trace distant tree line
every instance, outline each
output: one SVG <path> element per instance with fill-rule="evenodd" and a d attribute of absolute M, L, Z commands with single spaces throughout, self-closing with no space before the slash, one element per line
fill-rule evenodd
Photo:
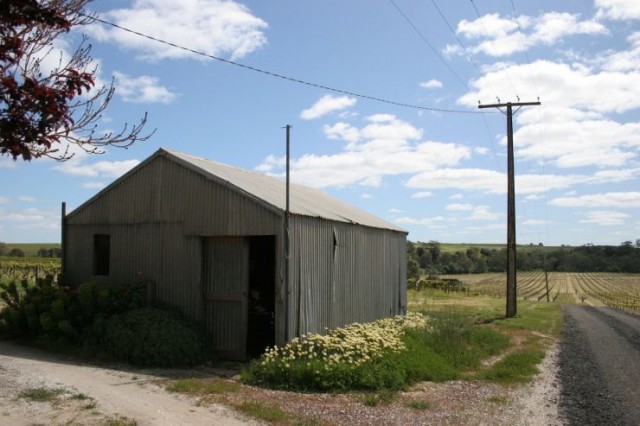
<path fill-rule="evenodd" d="M 546 248 L 541 246 L 519 246 L 516 251 L 517 270 L 522 271 L 542 270 L 564 272 L 611 272 L 640 273 L 640 238 L 635 243 L 626 241 L 617 246 L 599 246 L 591 244 L 575 247 Z M 436 241 L 424 242 L 407 242 L 407 276 L 417 278 L 423 275 L 484 273 L 488 272 L 506 272 L 507 248 L 500 249 L 471 247 L 460 251 L 443 251 L 440 244 Z"/>
<path fill-rule="evenodd" d="M 41 248 L 37 251 L 36 256 L 39 257 L 56 258 L 60 258 L 62 253 L 62 251 L 60 247 L 56 247 L 52 248 Z"/>
<path fill-rule="evenodd" d="M 25 252 L 21 249 L 16 247 L 9 249 L 6 244 L 7 243 L 0 242 L 0 256 L 19 257 L 24 257 L 26 256 Z M 54 247 L 52 248 L 39 248 L 36 254 L 36 257 L 55 258 L 60 258 L 62 253 L 61 247 Z"/>

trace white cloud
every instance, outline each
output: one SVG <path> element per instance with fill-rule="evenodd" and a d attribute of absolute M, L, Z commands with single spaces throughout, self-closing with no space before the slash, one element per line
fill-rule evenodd
<path fill-rule="evenodd" d="M 342 110 L 350 107 L 356 104 L 356 98 L 345 96 L 340 96 L 324 95 L 309 108 L 302 111 L 300 117 L 305 120 L 310 120 L 322 117 L 332 112 Z"/>
<path fill-rule="evenodd" d="M 629 49 L 610 53 L 603 55 L 602 59 L 603 63 L 602 68 L 607 71 L 618 71 L 622 72 L 629 71 L 640 71 L 640 31 L 631 34 L 627 39 L 630 45 Z"/>
<path fill-rule="evenodd" d="M 229 56 L 232 60 L 241 58 L 265 45 L 267 41 L 263 32 L 268 26 L 266 22 L 252 14 L 247 7 L 233 1 L 211 0 L 134 0 L 130 8 L 116 9 L 103 13 L 103 17 L 121 26 L 135 30 L 145 34 L 215 56 Z M 126 48 L 139 52 L 139 57 L 147 60 L 180 59 L 184 58 L 205 60 L 204 57 L 141 37 L 124 31 L 95 24 L 90 29 L 92 35 L 101 41 L 112 41 Z"/>
<path fill-rule="evenodd" d="M 428 198 L 434 195 L 433 194 L 433 193 L 429 191 L 423 191 L 421 192 L 417 192 L 412 194 L 410 198 L 415 199 L 419 199 Z"/>
<path fill-rule="evenodd" d="M 469 148 L 451 143 L 429 141 L 417 142 L 422 136 L 422 130 L 392 115 L 386 114 L 377 114 L 366 118 L 367 124 L 361 128 L 356 128 L 346 125 L 325 127 L 325 132 L 331 139 L 342 139 L 346 142 L 342 152 L 330 155 L 307 154 L 291 162 L 292 179 L 298 182 L 317 187 L 357 185 L 372 186 L 379 186 L 385 176 L 412 174 L 420 171 L 433 169 L 446 165 L 455 165 L 471 156 Z M 281 160 L 269 157 L 257 168 L 274 173 L 275 169 L 281 168 Z"/>
<path fill-rule="evenodd" d="M 458 100 L 462 105 L 473 106 L 480 100 L 493 100 L 496 93 L 507 95 L 515 86 L 525 101 L 536 100 L 536 93 L 543 93 L 542 105 L 523 108 L 514 116 L 518 125 L 514 138 L 516 149 L 516 157 L 522 160 L 549 161 L 562 168 L 591 166 L 602 167 L 621 167 L 637 159 L 640 145 L 640 124 L 635 121 L 621 122 L 618 114 L 640 108 L 640 55 L 637 68 L 626 66 L 633 71 L 611 71 L 594 69 L 577 64 L 572 65 L 547 61 L 537 61 L 533 63 L 493 69 L 471 84 L 472 90 Z"/>
<path fill-rule="evenodd" d="M 449 204 L 451 205 L 447 205 L 445 209 L 451 211 L 469 211 L 473 210 L 474 206 L 470 204 Z"/>
<path fill-rule="evenodd" d="M 579 15 L 566 13 L 550 12 L 537 17 L 529 17 L 522 15 L 517 18 L 503 18 L 498 14 L 487 14 L 473 21 L 461 20 L 458 25 L 456 32 L 473 41 L 477 41 L 476 45 L 469 48 L 470 52 L 475 54 L 480 53 L 495 57 L 511 55 L 515 53 L 525 51 L 532 47 L 540 44 L 553 45 L 568 36 L 579 34 L 606 34 L 608 29 L 595 20 L 580 20 Z M 457 53 L 464 53 L 450 44 L 444 51 L 450 54 Z"/>
<path fill-rule="evenodd" d="M 84 182 L 82 185 L 83 188 L 90 189 L 101 189 L 105 187 L 106 186 L 104 183 L 100 182 Z"/>
<path fill-rule="evenodd" d="M 593 211 L 585 214 L 585 219 L 580 220 L 580 223 L 591 223 L 596 224 L 602 226 L 615 226 L 624 225 L 626 221 L 630 216 L 627 214 L 622 213 L 613 211 Z"/>
<path fill-rule="evenodd" d="M 343 122 L 338 122 L 332 126 L 328 125 L 324 125 L 323 130 L 324 134 L 330 139 L 341 139 L 346 141 L 354 145 L 360 138 L 360 133 L 359 129 L 348 124 Z"/>
<path fill-rule="evenodd" d="M 612 192 L 608 193 L 595 194 L 572 197 L 562 197 L 556 198 L 550 201 L 549 204 L 565 207 L 606 207 L 629 208 L 640 208 L 640 192 Z"/>
<path fill-rule="evenodd" d="M 439 80 L 435 79 L 432 79 L 427 81 L 419 83 L 419 86 L 423 88 L 430 89 L 436 89 L 441 88 L 443 87 L 443 83 Z"/>
<path fill-rule="evenodd" d="M 114 76 L 116 80 L 116 94 L 122 97 L 124 101 L 136 103 L 156 103 L 169 104 L 178 96 L 165 87 L 159 84 L 159 79 L 151 76 L 146 76 L 132 77 L 120 72 L 114 72 Z"/>
<path fill-rule="evenodd" d="M 442 216 L 435 216 L 437 217 L 425 218 L 421 218 L 421 219 L 406 217 L 399 218 L 394 221 L 399 224 L 418 225 L 422 225 L 431 227 L 436 226 L 444 222 L 450 222 L 451 220 Z"/>
<path fill-rule="evenodd" d="M 607 18 L 615 20 L 627 20 L 640 19 L 640 3 L 636 0 L 596 0 L 595 5 L 598 9 L 597 18 Z"/>
<path fill-rule="evenodd" d="M 556 166 L 563 168 L 590 166 L 623 166 L 637 157 L 637 153 L 640 146 L 640 123 L 631 123 L 623 124 L 608 120 L 596 120 L 574 121 L 569 120 L 561 123 L 546 123 L 541 122 L 523 127 L 516 132 L 514 137 L 517 142 L 516 154 L 519 158 L 552 160 Z"/>
<path fill-rule="evenodd" d="M 475 206 L 469 219 L 474 220 L 487 220 L 491 221 L 500 218 L 503 214 L 491 212 L 489 206 L 482 205 L 480 206 Z"/>
<path fill-rule="evenodd" d="M 501 216 L 500 214 L 491 212 L 490 207 L 485 205 L 481 205 L 475 206 L 471 204 L 450 204 L 445 207 L 446 211 L 459 212 L 470 212 L 469 216 L 465 219 L 472 220 L 495 220 Z"/>
<path fill-rule="evenodd" d="M 428 170 L 416 173 L 407 180 L 405 185 L 410 188 L 433 190 L 452 189 L 470 191 L 480 191 L 490 194 L 505 194 L 507 190 L 507 178 L 505 173 L 492 170 L 475 168 L 439 168 L 432 170 Z M 521 195 L 542 193 L 554 190 L 566 189 L 576 185 L 587 184 L 600 184 L 627 181 L 635 178 L 640 174 L 639 170 L 623 171 L 610 171 L 606 170 L 589 175 L 575 174 L 560 175 L 556 174 L 516 174 L 515 179 L 516 192 Z"/>
<path fill-rule="evenodd" d="M 529 219 L 519 222 L 523 225 L 532 226 L 540 226 L 545 225 L 550 223 L 549 221 L 543 220 L 533 219 Z"/>
<path fill-rule="evenodd" d="M 22 195 L 24 196 L 19 196 L 19 200 L 24 202 L 31 203 L 36 202 L 36 200 L 34 197 L 30 196 Z"/>
<path fill-rule="evenodd" d="M 370 199 L 374 197 L 372 195 L 367 193 L 363 193 L 360 197 L 363 199 Z"/>
<path fill-rule="evenodd" d="M 640 107 L 640 72 L 614 72 L 593 70 L 577 64 L 570 64 L 540 60 L 529 64 L 515 65 L 491 71 L 471 83 L 471 91 L 458 99 L 459 104 L 475 107 L 478 101 L 488 101 L 495 100 L 496 94 L 506 100 L 512 97 L 513 87 L 517 88 L 520 97 L 527 101 L 537 99 L 537 93 L 545 94 L 541 104 L 556 108 L 569 108 L 571 113 L 589 114 L 596 113 L 621 113 Z M 537 114 L 536 107 L 530 107 L 515 116 L 519 119 L 525 115 Z M 601 96 L 604 92 L 608 96 Z"/>
<path fill-rule="evenodd" d="M 482 169 L 461 169 L 443 168 L 441 169 L 425 171 L 417 173 L 407 180 L 406 185 L 411 188 L 430 189 L 450 189 L 477 190 L 489 192 L 503 193 L 506 192 L 506 175 L 497 171 Z"/>
<path fill-rule="evenodd" d="M 11 200 L 9 198 L 2 196 L 0 196 L 0 204 L 6 204 L 10 202 Z"/>
<path fill-rule="evenodd" d="M 59 229 L 60 225 L 60 210 L 54 208 L 50 209 L 34 208 L 27 208 L 29 209 L 15 210 L 10 209 L 6 210 L 0 209 L 0 229 L 2 229 L 3 225 L 8 224 L 12 230 L 38 231 L 39 230 L 52 230 Z"/>
<path fill-rule="evenodd" d="M 140 163 L 140 160 L 105 161 L 101 161 L 89 164 L 85 161 L 88 157 L 83 157 L 74 162 L 75 158 L 60 164 L 54 168 L 65 174 L 79 176 L 94 177 L 115 178 L 119 177 Z"/>

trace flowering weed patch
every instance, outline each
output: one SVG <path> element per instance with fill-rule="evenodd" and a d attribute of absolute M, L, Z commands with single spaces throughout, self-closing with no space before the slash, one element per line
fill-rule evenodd
<path fill-rule="evenodd" d="M 427 316 L 412 312 L 406 316 L 398 316 L 364 324 L 356 323 L 330 331 L 325 335 L 309 334 L 293 339 L 284 346 L 271 348 L 258 360 L 251 363 L 249 369 L 244 372 L 243 378 L 246 382 L 287 389 L 306 390 L 327 390 L 372 389 L 400 388 L 408 381 L 407 370 L 395 355 L 405 352 L 407 348 L 404 339 L 405 331 L 412 329 L 426 330 L 428 326 Z"/>

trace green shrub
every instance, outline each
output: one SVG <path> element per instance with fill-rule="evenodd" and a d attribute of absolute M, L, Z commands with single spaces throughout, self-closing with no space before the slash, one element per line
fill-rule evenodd
<path fill-rule="evenodd" d="M 145 366 L 170 367 L 191 366 L 203 360 L 203 350 L 202 339 L 194 327 L 175 313 L 171 311 L 155 308 L 145 307 L 114 315 L 105 320 L 102 341 L 105 349 L 113 356 L 136 365 Z"/>
<path fill-rule="evenodd" d="M 95 330 L 93 323 L 97 318 L 103 318 L 110 315 L 141 307 L 144 301 L 144 284 L 131 284 L 110 288 L 101 288 L 93 283 L 86 283 L 79 286 L 76 291 L 56 284 L 53 275 L 39 279 L 32 285 L 23 280 L 19 285 L 15 281 L 7 284 L 0 284 L 0 297 L 6 304 L 0 311 L 0 332 L 11 337 L 38 339 L 41 343 L 67 341 L 80 344 L 85 338 L 90 340 Z"/>

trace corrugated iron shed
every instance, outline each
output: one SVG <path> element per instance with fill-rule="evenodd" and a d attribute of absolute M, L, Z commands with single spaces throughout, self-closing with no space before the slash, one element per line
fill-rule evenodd
<path fill-rule="evenodd" d="M 284 229 L 285 182 L 276 178 L 166 149 L 161 149 L 66 216 L 67 275 L 74 285 L 89 281 L 111 285 L 143 278 L 152 284 L 155 299 L 179 308 L 195 320 L 201 321 L 214 336 L 215 346 L 225 355 L 242 359 L 265 331 L 263 327 L 268 318 L 251 318 L 253 292 L 268 294 L 272 342 L 279 343 L 294 336 L 340 326 L 355 321 L 361 322 L 403 313 L 406 308 L 406 230 L 312 188 L 294 184 L 290 188 L 290 235 L 292 246 L 288 263 L 284 259 L 286 233 Z M 108 268 L 101 262 L 102 273 L 95 268 L 105 245 L 109 247 Z M 289 287 L 284 280 L 284 270 L 289 270 Z M 103 249 L 95 247 L 99 240 Z"/>

